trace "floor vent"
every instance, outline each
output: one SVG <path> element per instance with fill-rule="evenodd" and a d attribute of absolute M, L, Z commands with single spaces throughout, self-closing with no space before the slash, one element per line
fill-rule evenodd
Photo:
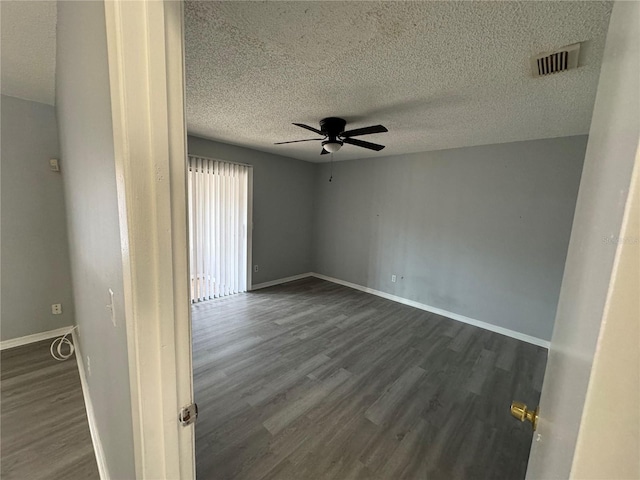
<path fill-rule="evenodd" d="M 577 68 L 580 48 L 580 43 L 576 43 L 562 48 L 551 53 L 546 53 L 534 56 L 531 60 L 532 68 L 533 77 L 539 77 L 572 69 Z"/>

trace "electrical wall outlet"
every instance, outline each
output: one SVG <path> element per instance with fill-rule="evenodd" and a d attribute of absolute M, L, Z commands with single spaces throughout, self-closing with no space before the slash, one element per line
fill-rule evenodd
<path fill-rule="evenodd" d="M 259 269 L 258 265 L 254 265 L 254 269 L 253 270 L 254 272 L 258 272 L 259 270 Z"/>
<path fill-rule="evenodd" d="M 59 172 L 60 170 L 58 159 L 51 159 L 49 160 L 50 170 L 54 172 Z"/>
<path fill-rule="evenodd" d="M 396 275 L 392 275 L 391 277 L 391 281 L 394 283 L 395 283 L 397 279 Z"/>
<path fill-rule="evenodd" d="M 91 357 L 87 356 L 87 373 L 90 377 L 91 373 L 91 365 L 90 358 Z"/>
<path fill-rule="evenodd" d="M 52 304 L 51 306 L 51 310 L 52 314 L 57 315 L 63 314 L 62 313 L 62 308 L 61 304 Z"/>

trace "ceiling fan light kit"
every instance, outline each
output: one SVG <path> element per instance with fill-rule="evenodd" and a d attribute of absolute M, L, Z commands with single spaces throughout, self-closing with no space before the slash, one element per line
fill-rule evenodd
<path fill-rule="evenodd" d="M 315 128 L 304 124 L 296 123 L 292 124 L 323 136 L 323 138 L 315 138 L 274 143 L 277 145 L 281 144 L 296 143 L 310 141 L 322 141 L 322 149 L 321 154 L 336 153 L 345 143 L 367 149 L 378 151 L 382 150 L 386 146 L 351 138 L 352 137 L 376 133 L 383 133 L 388 131 L 384 126 L 378 125 L 345 131 L 346 123 L 344 119 L 336 117 L 328 117 L 319 121 L 320 129 Z"/>
<path fill-rule="evenodd" d="M 336 142 L 329 141 L 327 141 L 322 144 L 324 149 L 330 153 L 334 153 L 338 151 L 343 146 L 342 142 L 334 141 Z"/>

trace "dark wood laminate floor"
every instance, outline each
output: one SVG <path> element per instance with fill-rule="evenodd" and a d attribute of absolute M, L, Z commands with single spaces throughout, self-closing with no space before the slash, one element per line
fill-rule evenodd
<path fill-rule="evenodd" d="M 509 404 L 514 398 L 537 406 L 546 362 L 546 349 L 325 281 L 311 278 L 275 287 L 198 304 L 193 307 L 194 376 L 195 394 L 200 413 L 196 428 L 196 458 L 198 479 L 276 479 L 299 480 L 332 479 L 524 479 L 532 436 L 531 427 L 510 417 Z"/>
<path fill-rule="evenodd" d="M 74 357 L 62 362 L 55 361 L 49 354 L 50 339 L 42 342 L 5 350 L 0 353 L 0 427 L 0 477 L 4 480 L 35 480 L 42 479 L 79 480 L 100 479 L 91 440 L 77 365 Z"/>

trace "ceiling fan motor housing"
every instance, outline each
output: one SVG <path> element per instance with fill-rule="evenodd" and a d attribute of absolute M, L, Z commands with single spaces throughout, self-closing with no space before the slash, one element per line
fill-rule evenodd
<path fill-rule="evenodd" d="M 329 142 L 339 142 L 338 135 L 343 132 L 346 126 L 346 122 L 344 119 L 336 117 L 330 117 L 322 119 L 319 123 L 321 131 L 327 135 Z"/>

